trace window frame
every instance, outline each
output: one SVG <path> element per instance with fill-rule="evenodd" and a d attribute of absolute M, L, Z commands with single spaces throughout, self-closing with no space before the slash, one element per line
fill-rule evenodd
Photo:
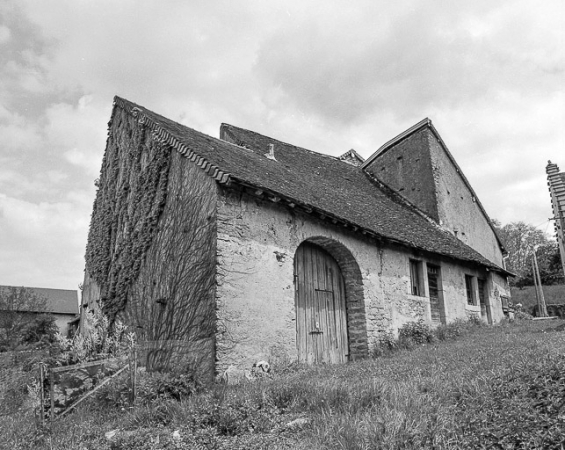
<path fill-rule="evenodd" d="M 474 280 L 472 279 L 477 278 L 472 275 L 465 274 L 465 286 L 467 302 L 467 305 L 472 306 L 477 306 L 477 301 L 475 293 L 474 284 Z"/>
<path fill-rule="evenodd" d="M 410 285 L 410 294 L 414 296 L 425 297 L 425 290 L 423 278 L 422 274 L 423 270 L 423 265 L 422 261 L 410 258 L 409 261 Z"/>

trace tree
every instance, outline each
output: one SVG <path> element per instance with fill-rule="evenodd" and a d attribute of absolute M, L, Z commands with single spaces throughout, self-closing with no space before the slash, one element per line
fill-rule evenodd
<path fill-rule="evenodd" d="M 20 344 L 34 340 L 33 336 L 38 334 L 33 331 L 33 323 L 40 327 L 44 327 L 47 330 L 52 329 L 48 323 L 55 321 L 50 318 L 44 317 L 39 320 L 38 314 L 44 315 L 48 313 L 48 303 L 46 298 L 39 295 L 32 290 L 24 287 L 0 287 L 0 351 L 16 348 Z"/>
<path fill-rule="evenodd" d="M 517 275 L 517 279 L 522 278 L 526 275 L 529 270 L 531 254 L 531 250 L 534 246 L 543 245 L 548 245 L 549 241 L 547 234 L 531 225 L 524 222 L 512 222 L 503 226 L 497 221 L 493 221 L 499 235 L 508 253 L 508 257 L 506 261 L 507 269 Z"/>
<path fill-rule="evenodd" d="M 559 254 L 557 243 L 549 239 L 547 234 L 531 225 L 524 222 L 512 222 L 502 226 L 499 221 L 493 220 L 494 226 L 508 253 L 508 257 L 506 261 L 506 268 L 517 275 L 516 279 L 511 280 L 511 284 L 520 287 L 534 284 L 532 273 L 532 250 L 535 246 L 542 284 L 554 284 L 560 282 L 563 276 L 562 271 L 559 267 Z"/>
<path fill-rule="evenodd" d="M 550 285 L 563 283 L 563 273 L 558 245 L 556 241 L 549 241 L 547 244 L 538 246 L 536 249 L 536 253 L 542 285 Z M 518 279 L 516 283 L 518 287 L 533 285 L 534 284 L 532 267 L 530 261 L 530 266 L 522 278 Z"/>

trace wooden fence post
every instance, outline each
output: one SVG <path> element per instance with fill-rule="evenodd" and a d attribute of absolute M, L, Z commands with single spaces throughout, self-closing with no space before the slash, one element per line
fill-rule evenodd
<path fill-rule="evenodd" d="M 135 403 L 136 395 L 136 388 L 137 356 L 137 349 L 135 343 L 131 350 L 130 361 L 130 369 L 131 391 L 131 406 L 133 407 Z"/>
<path fill-rule="evenodd" d="M 50 417 L 51 425 L 52 425 L 54 418 L 54 373 L 52 367 L 50 370 Z"/>
<path fill-rule="evenodd" d="M 44 393 L 44 367 L 42 363 L 40 363 L 39 366 L 40 389 L 40 413 L 41 423 L 42 429 L 44 426 L 44 411 L 45 407 L 44 402 L 45 404 Z"/>

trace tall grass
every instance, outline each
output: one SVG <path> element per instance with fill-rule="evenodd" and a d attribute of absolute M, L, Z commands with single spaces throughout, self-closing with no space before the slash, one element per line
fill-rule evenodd
<path fill-rule="evenodd" d="M 99 400 L 93 401 L 75 414 L 54 425 L 52 434 L 34 435 L 32 427 L 0 426 L 0 430 L 13 449 L 36 448 L 84 448 L 145 449 L 153 448 L 278 449 L 441 449 L 496 448 L 561 449 L 565 434 L 565 334 L 554 330 L 564 321 L 523 322 L 493 327 L 481 327 L 457 340 L 438 341 L 393 353 L 391 357 L 372 359 L 340 366 L 303 367 L 295 365 L 283 375 L 225 389 L 221 386 L 179 401 L 164 397 L 139 405 L 132 411 L 118 411 Z M 119 428 L 126 430 L 112 442 L 104 440 L 104 432 Z M 307 423 L 292 428 L 286 425 L 297 418 L 307 418 Z M 173 430 L 179 430 L 179 439 L 172 438 Z"/>

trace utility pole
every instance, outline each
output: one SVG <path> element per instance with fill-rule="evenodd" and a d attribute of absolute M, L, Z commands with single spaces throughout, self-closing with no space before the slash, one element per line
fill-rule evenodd
<path fill-rule="evenodd" d="M 536 295 L 538 302 L 538 312 L 540 317 L 547 317 L 548 315 L 544 296 L 542 287 L 541 278 L 538 265 L 535 245 L 532 248 L 532 253 L 533 273 L 534 283 L 536 287 Z"/>

